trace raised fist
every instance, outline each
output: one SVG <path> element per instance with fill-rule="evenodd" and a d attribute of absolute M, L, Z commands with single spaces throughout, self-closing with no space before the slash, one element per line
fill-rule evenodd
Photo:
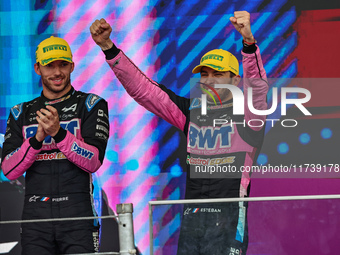
<path fill-rule="evenodd" d="M 109 23 L 107 23 L 105 19 L 101 18 L 103 19 L 97 20 L 95 20 L 90 27 L 90 29 L 91 35 L 95 43 L 100 46 L 102 50 L 106 50 L 111 48 L 113 44 L 113 43 L 110 38 L 110 35 L 112 31 L 112 29 Z"/>
<path fill-rule="evenodd" d="M 250 20 L 250 14 L 246 11 L 238 11 L 234 12 L 234 17 L 230 17 L 230 20 L 231 22 L 239 33 L 241 34 L 244 40 L 244 41 L 252 43 L 255 42 L 254 36 L 253 35 L 251 31 Z"/>

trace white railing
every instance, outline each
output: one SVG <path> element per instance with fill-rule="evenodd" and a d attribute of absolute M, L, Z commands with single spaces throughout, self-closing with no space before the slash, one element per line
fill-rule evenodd
<path fill-rule="evenodd" d="M 112 219 L 112 218 L 116 219 L 118 224 L 119 242 L 120 252 L 107 252 L 87 253 L 82 253 L 82 255 L 98 254 L 103 255 L 115 254 L 122 255 L 129 255 L 136 254 L 135 244 L 134 243 L 133 220 L 133 215 L 132 217 L 133 209 L 133 205 L 129 203 L 130 204 L 117 204 L 116 209 L 118 215 L 101 216 L 83 217 L 59 218 L 44 219 L 26 220 L 18 220 L 4 221 L 0 221 L 0 225 L 3 224 L 20 224 L 24 223 L 45 222 L 71 221 L 87 220 L 102 219 Z M 0 254 L 4 254 L 4 253 L 0 251 Z"/>

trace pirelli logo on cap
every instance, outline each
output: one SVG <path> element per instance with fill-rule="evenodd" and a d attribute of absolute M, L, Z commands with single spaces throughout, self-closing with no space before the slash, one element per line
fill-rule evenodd
<path fill-rule="evenodd" d="M 208 54 L 210 55 L 207 55 L 203 57 L 202 56 L 201 63 L 208 59 L 215 59 L 213 60 L 223 61 L 224 57 L 220 55 L 212 54 Z"/>
<path fill-rule="evenodd" d="M 56 45 L 51 45 L 44 47 L 43 48 L 43 53 L 50 52 L 48 51 L 58 50 L 67 51 L 67 46 L 63 45 L 55 44 Z"/>

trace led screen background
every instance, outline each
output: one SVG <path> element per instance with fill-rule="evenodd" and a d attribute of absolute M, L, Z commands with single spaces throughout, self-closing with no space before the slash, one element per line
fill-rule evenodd
<path fill-rule="evenodd" d="M 237 58 L 241 60 L 242 39 L 229 22 L 229 18 L 235 10 L 246 10 L 251 13 L 252 29 L 260 47 L 265 68 L 269 78 L 339 78 L 338 63 L 340 56 L 336 46 L 339 40 L 340 7 L 333 3 L 321 3 L 314 1 L 305 6 L 303 1 L 266 1 L 256 0 L 248 1 L 184 0 L 180 1 L 84 0 L 1 1 L 0 53 L 2 70 L 0 81 L 0 133 L 4 135 L 10 107 L 18 103 L 30 100 L 40 95 L 42 84 L 33 69 L 35 49 L 40 41 L 52 35 L 61 36 L 69 42 L 74 55 L 75 69 L 72 75 L 72 84 L 76 89 L 98 94 L 108 101 L 110 113 L 110 137 L 104 164 L 94 176 L 96 209 L 100 213 L 104 194 L 110 208 L 114 210 L 116 203 L 134 203 L 134 223 L 136 243 L 142 253 L 148 253 L 148 214 L 147 201 L 157 199 L 179 199 L 184 197 L 185 179 L 185 136 L 175 128 L 142 108 L 129 97 L 112 73 L 105 61 L 104 55 L 91 39 L 88 28 L 94 20 L 103 17 L 113 26 L 112 39 L 137 65 L 146 74 L 182 96 L 189 96 L 190 78 L 197 77 L 190 72 L 206 51 L 216 48 L 221 48 L 234 52 Z M 310 163 L 311 157 L 319 163 L 338 163 L 337 146 L 339 142 L 338 132 L 340 112 L 340 105 L 334 85 L 306 86 L 311 92 L 313 100 L 307 105 L 314 116 L 300 120 L 301 125 L 294 129 L 266 128 L 266 138 L 260 157 L 261 163 L 279 164 L 283 161 L 299 164 Z M 251 196 L 326 194 L 339 194 L 338 179 L 270 179 L 254 175 Z M 178 221 L 181 215 L 172 208 L 160 212 L 161 226 L 168 230 L 168 237 L 157 241 L 160 246 L 175 242 L 179 232 Z M 299 137 L 306 133 L 309 138 L 311 142 L 302 145 Z M 290 149 L 284 153 L 278 149 L 283 142 Z M 280 118 L 279 109 L 271 117 Z M 320 133 L 326 129 L 326 138 Z M 7 181 L 2 177 L 3 184 Z"/>

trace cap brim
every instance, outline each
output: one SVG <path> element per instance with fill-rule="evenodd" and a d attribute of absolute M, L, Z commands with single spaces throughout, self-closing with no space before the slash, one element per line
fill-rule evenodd
<path fill-rule="evenodd" d="M 196 74 L 194 73 L 200 73 L 201 69 L 201 68 L 205 66 L 205 67 L 209 67 L 212 68 L 210 66 L 202 64 L 198 65 L 192 70 L 192 73 Z"/>
<path fill-rule="evenodd" d="M 45 66 L 50 63 L 55 61 L 60 60 L 66 61 L 70 63 L 73 63 L 72 59 L 71 59 L 67 57 L 52 57 L 52 58 L 45 60 L 40 60 L 39 63 L 43 66 Z"/>

